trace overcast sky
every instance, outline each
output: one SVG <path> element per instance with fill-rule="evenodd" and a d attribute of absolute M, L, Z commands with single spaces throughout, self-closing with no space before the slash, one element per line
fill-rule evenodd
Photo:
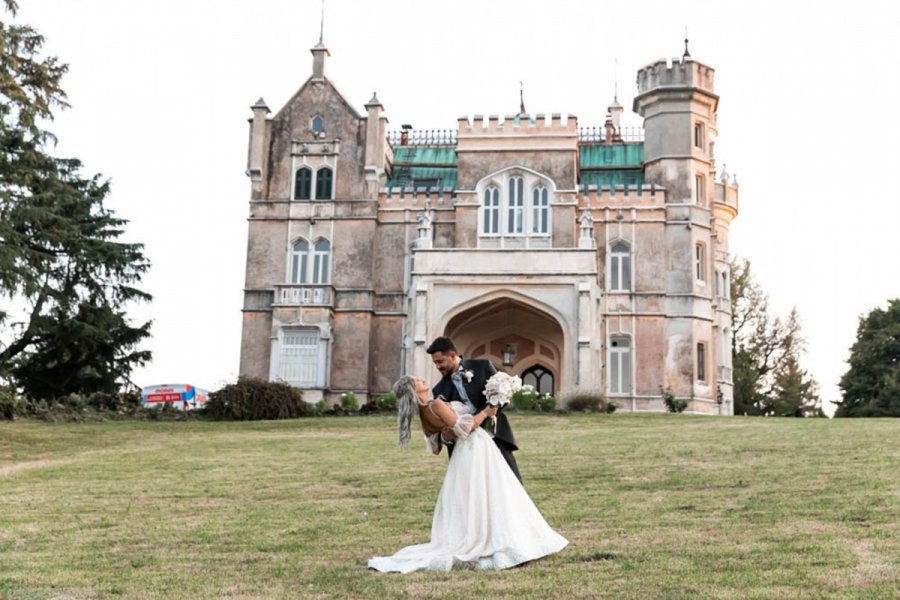
<path fill-rule="evenodd" d="M 808 343 L 805 365 L 820 383 L 823 401 L 835 400 L 860 315 L 900 295 L 900 193 L 895 181 L 900 162 L 900 37 L 896 32 L 897 11 L 889 1 L 824 2 L 526 1 L 326 0 L 324 40 L 331 53 L 325 72 L 359 112 L 376 90 L 394 130 L 406 122 L 418 128 L 455 128 L 459 115 L 515 113 L 518 109 L 519 81 L 523 81 L 528 113 L 574 113 L 582 126 L 601 125 L 618 81 L 618 99 L 626 108 L 624 125 L 642 124 L 631 108 L 637 69 L 660 58 L 681 56 L 686 25 L 693 58 L 716 69 L 715 88 L 720 97 L 716 157 L 740 182 L 740 214 L 732 225 L 731 252 L 749 259 L 777 314 L 797 306 Z M 144 243 L 153 267 L 142 285 L 155 301 L 129 311 L 137 319 L 153 319 L 153 363 L 135 373 L 137 384 L 189 383 L 212 390 L 237 378 L 249 191 L 246 167 L 249 106 L 262 96 L 275 113 L 311 74 L 310 48 L 318 42 L 321 0 L 78 0 L 21 0 L 17 22 L 30 24 L 46 36 L 46 50 L 71 66 L 64 82 L 72 106 L 49 126 L 59 136 L 58 155 L 82 158 L 88 173 L 102 173 L 113 181 L 109 206 L 130 222 L 126 238 Z"/>

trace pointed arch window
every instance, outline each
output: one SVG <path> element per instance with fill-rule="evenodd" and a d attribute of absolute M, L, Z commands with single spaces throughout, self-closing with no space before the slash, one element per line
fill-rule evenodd
<path fill-rule="evenodd" d="M 624 242 L 617 242 L 611 247 L 610 256 L 610 291 L 630 291 L 632 283 L 632 266 L 630 246 Z"/>
<path fill-rule="evenodd" d="M 608 370 L 609 382 L 609 390 L 610 394 L 630 394 L 632 390 L 632 359 L 630 339 L 626 337 L 614 337 L 610 339 Z"/>
<path fill-rule="evenodd" d="M 311 124 L 311 128 L 313 132 L 317 137 L 324 134 L 324 119 L 321 115 L 317 115 L 312 118 Z"/>
<path fill-rule="evenodd" d="M 332 170 L 327 167 L 321 167 L 316 174 L 315 191 L 316 189 L 315 198 L 317 200 L 328 200 L 332 198 Z"/>
<path fill-rule="evenodd" d="M 507 233 L 512 234 L 522 234 L 524 231 L 524 218 L 525 214 L 524 199 L 524 181 L 522 177 L 511 177 L 508 183 L 509 190 L 507 226 Z"/>
<path fill-rule="evenodd" d="M 294 196 L 294 200 L 309 200 L 311 197 L 312 171 L 308 168 L 305 167 L 297 170 L 295 175 Z"/>
<path fill-rule="evenodd" d="M 482 234 L 494 235 L 499 234 L 500 206 L 500 194 L 498 188 L 492 186 L 485 189 L 484 193 L 482 213 Z"/>
<path fill-rule="evenodd" d="M 314 248 L 313 257 L 312 283 L 316 284 L 329 283 L 330 244 L 328 240 L 322 239 L 317 241 Z"/>
<path fill-rule="evenodd" d="M 291 254 L 291 283 L 296 284 L 304 284 L 308 282 L 308 272 L 307 259 L 309 251 L 309 243 L 305 240 L 301 239 L 294 243 Z"/>
<path fill-rule="evenodd" d="M 533 190 L 532 199 L 532 233 L 541 234 L 545 234 L 549 233 L 549 205 L 548 190 L 543 186 L 538 186 Z"/>
<path fill-rule="evenodd" d="M 538 395 L 550 394 L 551 396 L 554 392 L 554 377 L 552 372 L 539 365 L 535 365 L 522 373 L 522 382 L 533 387 Z"/>

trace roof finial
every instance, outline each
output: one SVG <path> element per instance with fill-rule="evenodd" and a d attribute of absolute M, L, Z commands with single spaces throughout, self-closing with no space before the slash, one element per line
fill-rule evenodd
<path fill-rule="evenodd" d="M 320 29 L 320 35 L 319 44 L 322 45 L 323 43 L 324 21 L 324 12 L 325 0 L 322 0 L 321 12 Z"/>
<path fill-rule="evenodd" d="M 688 32 L 686 24 L 685 27 L 685 38 L 684 40 L 685 44 L 685 48 L 683 56 L 683 60 L 686 59 L 690 58 L 691 56 L 688 49 Z"/>
<path fill-rule="evenodd" d="M 520 81 L 520 114 L 523 114 L 522 115 L 526 114 L 524 102 L 523 89 L 523 83 L 524 82 Z"/>
<path fill-rule="evenodd" d="M 617 78 L 618 72 L 617 61 L 617 57 L 614 57 L 614 103 L 617 103 Z"/>

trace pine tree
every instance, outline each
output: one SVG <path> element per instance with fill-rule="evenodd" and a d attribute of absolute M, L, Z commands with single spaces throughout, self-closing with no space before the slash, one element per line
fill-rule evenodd
<path fill-rule="evenodd" d="M 98 175 L 83 177 L 79 160 L 56 158 L 47 151 L 54 138 L 42 125 L 53 118 L 53 110 L 68 107 L 60 81 L 68 68 L 54 57 L 40 57 L 43 38 L 29 26 L 0 24 L 0 295 L 26 306 L 24 319 L 14 323 L 5 309 L 0 312 L 0 377 L 13 380 L 27 393 L 39 398 L 76 392 L 111 391 L 120 381 L 127 381 L 132 369 L 150 359 L 149 352 L 134 349 L 149 333 L 150 322 L 131 327 L 123 308 L 129 301 L 149 301 L 151 296 L 134 287 L 149 267 L 141 245 L 118 241 L 127 223 L 102 205 L 109 192 L 109 184 Z M 14 15 L 17 7 L 13 0 L 3 0 L 8 11 Z"/>

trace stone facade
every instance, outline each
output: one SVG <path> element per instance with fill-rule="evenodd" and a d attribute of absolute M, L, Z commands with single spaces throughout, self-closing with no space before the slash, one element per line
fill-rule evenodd
<path fill-rule="evenodd" d="M 362 401 L 385 392 L 400 375 L 411 372 L 434 382 L 438 375 L 424 350 L 435 336 L 450 335 L 465 356 L 491 359 L 497 367 L 520 375 L 542 391 L 562 397 L 576 390 L 601 392 L 625 411 L 662 411 L 664 392 L 689 401 L 689 413 L 732 414 L 728 229 L 737 212 L 737 185 L 724 172 L 717 179 L 714 150 L 718 96 L 713 91 L 713 69 L 686 56 L 672 61 L 661 60 L 639 69 L 634 111 L 644 118 L 643 132 L 627 132 L 620 127 L 621 106 L 614 101 L 603 127 L 580 128 L 574 115 L 463 116 L 451 132 L 388 132 L 383 106 L 374 96 L 359 114 L 325 75 L 326 47 L 313 47 L 313 75 L 274 117 L 261 99 L 252 108 L 248 169 L 251 191 L 240 373 L 285 382 L 304 388 L 307 400 L 336 402 L 341 393 L 352 391 Z"/>

